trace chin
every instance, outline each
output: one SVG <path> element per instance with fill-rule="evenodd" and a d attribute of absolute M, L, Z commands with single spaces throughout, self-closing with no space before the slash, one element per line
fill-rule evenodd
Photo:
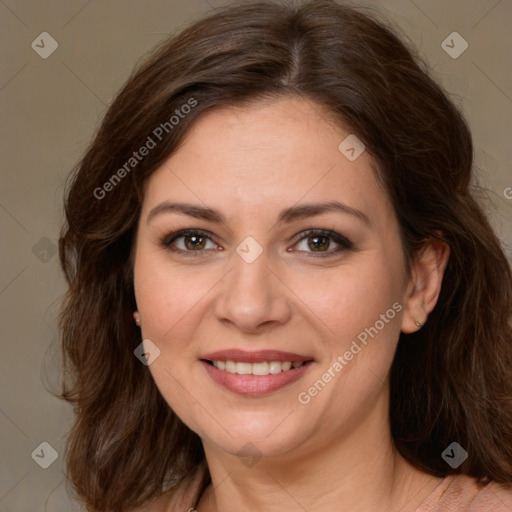
<path fill-rule="evenodd" d="M 305 443 L 316 432 L 314 427 L 306 428 L 302 421 L 297 418 L 293 413 L 288 416 L 284 413 L 278 418 L 273 414 L 267 414 L 262 419 L 262 414 L 251 414 L 247 413 L 231 419 L 229 425 L 223 428 L 216 424 L 216 428 L 212 429 L 212 421 L 209 421 L 203 433 L 198 433 L 206 445 L 214 445 L 216 449 L 240 457 L 282 457 L 297 450 L 299 446 Z"/>

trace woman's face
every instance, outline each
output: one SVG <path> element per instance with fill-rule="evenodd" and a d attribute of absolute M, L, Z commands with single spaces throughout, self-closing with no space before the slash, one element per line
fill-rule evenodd
<path fill-rule="evenodd" d="M 181 148 L 148 179 L 137 235 L 135 266 L 135 293 L 142 324 L 142 337 L 149 352 L 156 346 L 161 353 L 148 367 L 162 395 L 182 421 L 202 438 L 205 448 L 233 454 L 283 455 L 292 450 L 297 454 L 327 446 L 337 437 L 363 425 L 370 416 L 386 420 L 389 370 L 399 336 L 408 286 L 397 221 L 385 192 L 375 176 L 370 155 L 349 139 L 338 149 L 350 133 L 327 122 L 325 113 L 313 103 L 292 97 L 247 108 L 227 108 L 203 114 L 195 123 Z"/>

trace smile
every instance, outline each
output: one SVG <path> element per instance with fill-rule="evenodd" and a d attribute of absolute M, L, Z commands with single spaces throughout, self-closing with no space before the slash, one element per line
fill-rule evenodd
<path fill-rule="evenodd" d="M 293 353 L 269 350 L 254 352 L 249 352 L 233 349 L 205 355 L 200 362 L 212 380 L 223 388 L 237 394 L 249 397 L 257 397 L 267 395 L 288 386 L 302 377 L 314 363 L 312 358 Z"/>

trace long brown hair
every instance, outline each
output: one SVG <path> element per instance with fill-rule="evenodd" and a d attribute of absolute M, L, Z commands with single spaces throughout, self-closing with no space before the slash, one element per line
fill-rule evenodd
<path fill-rule="evenodd" d="M 89 510 L 119 512 L 186 483 L 194 469 L 206 466 L 200 438 L 180 421 L 160 394 L 148 370 L 132 353 L 142 340 L 131 315 L 135 308 L 132 271 L 135 228 L 141 209 L 144 182 L 176 149 L 195 119 L 209 109 L 295 94 L 321 105 L 342 125 L 357 135 L 378 164 L 378 173 L 392 202 L 399 222 L 408 269 L 426 239 L 441 237 L 452 249 L 438 304 L 419 333 L 401 335 L 391 371 L 390 421 L 393 439 L 401 455 L 415 466 L 437 477 L 458 472 L 503 483 L 512 483 L 512 335 L 510 323 L 512 279 L 510 267 L 499 242 L 476 199 L 470 184 L 473 148 L 470 133 L 461 113 L 429 76 L 427 67 L 375 13 L 325 0 L 315 0 L 300 4 L 283 4 L 269 1 L 235 4 L 215 12 L 164 42 L 127 82 L 106 113 L 98 133 L 72 175 L 65 200 L 66 223 L 59 242 L 60 260 L 69 288 L 63 303 L 60 320 L 64 371 L 61 397 L 74 405 L 75 419 L 66 448 L 67 473 L 74 489 Z M 470 454 L 457 470 L 447 466 L 440 453 L 455 440 Z M 140 159 L 133 156 L 143 145 L 152 147 Z M 203 488 L 210 482 L 206 468 Z"/>

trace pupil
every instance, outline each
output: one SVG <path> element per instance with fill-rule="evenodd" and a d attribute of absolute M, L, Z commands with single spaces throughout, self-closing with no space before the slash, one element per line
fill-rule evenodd
<path fill-rule="evenodd" d="M 327 249 L 329 244 L 328 238 L 322 235 L 316 235 L 312 237 L 310 237 L 311 242 L 312 240 L 312 244 L 310 243 L 309 245 L 312 250 L 317 251 L 323 249 Z"/>

